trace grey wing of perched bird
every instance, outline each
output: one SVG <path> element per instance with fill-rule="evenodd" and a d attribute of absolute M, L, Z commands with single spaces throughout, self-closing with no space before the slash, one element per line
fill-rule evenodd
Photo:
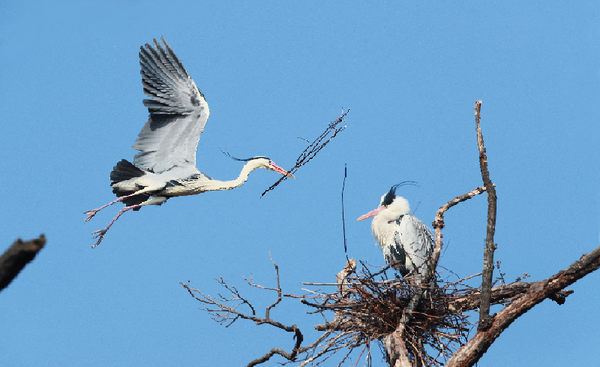
<path fill-rule="evenodd" d="M 402 252 L 406 258 L 405 263 L 405 273 L 415 271 L 422 276 L 426 271 L 427 263 L 432 253 L 434 244 L 434 239 L 430 230 L 426 225 L 413 215 L 407 214 L 399 217 L 396 222 L 396 229 L 394 237 L 395 246 L 390 246 L 397 252 Z"/>
<path fill-rule="evenodd" d="M 392 267 L 396 270 L 403 276 L 407 275 L 411 271 L 407 269 L 406 262 L 406 254 L 400 242 L 395 239 L 394 243 L 389 246 L 382 247 L 383 256 L 387 264 L 397 264 Z"/>

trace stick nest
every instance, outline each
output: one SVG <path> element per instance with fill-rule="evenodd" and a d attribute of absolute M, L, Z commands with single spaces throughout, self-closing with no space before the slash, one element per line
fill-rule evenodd
<path fill-rule="evenodd" d="M 315 304 L 305 301 L 303 302 L 317 308 L 316 312 L 333 311 L 335 320 L 316 326 L 317 330 L 339 331 L 352 332 L 357 343 L 348 347 L 357 347 L 370 341 L 381 340 L 396 330 L 405 310 L 420 287 L 423 294 L 420 302 L 412 314 L 411 321 L 405 325 L 403 339 L 413 362 L 419 360 L 424 366 L 441 365 L 452 353 L 466 342 L 472 324 L 468 322 L 466 314 L 460 313 L 452 302 L 475 290 L 460 283 L 446 283 L 440 279 L 433 283 L 433 287 L 415 284 L 414 280 L 402 278 L 394 273 L 393 279 L 387 276 L 388 267 L 374 274 L 363 264 L 360 273 L 355 272 L 345 277 L 338 287 L 338 291 L 331 293 L 321 293 L 313 298 L 319 302 Z"/>

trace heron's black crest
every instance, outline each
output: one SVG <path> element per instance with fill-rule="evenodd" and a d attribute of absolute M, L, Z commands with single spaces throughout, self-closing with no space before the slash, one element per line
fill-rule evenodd
<path fill-rule="evenodd" d="M 265 156 L 256 156 L 254 157 L 243 159 L 232 157 L 234 159 L 238 161 L 243 161 L 245 162 L 250 161 L 256 159 L 265 159 L 269 160 L 271 159 Z"/>
<path fill-rule="evenodd" d="M 226 150 L 219 148 L 223 154 L 232 159 L 237 161 L 241 161 L 246 162 L 256 159 L 265 159 L 269 160 L 271 159 L 265 156 L 258 156 L 244 159 L 233 156 L 228 152 Z"/>
<path fill-rule="evenodd" d="M 418 182 L 412 181 L 404 181 L 391 187 L 389 191 L 385 196 L 381 204 L 381 205 L 386 206 L 391 205 L 393 201 L 396 196 L 396 189 L 403 186 L 409 185 L 416 186 Z"/>

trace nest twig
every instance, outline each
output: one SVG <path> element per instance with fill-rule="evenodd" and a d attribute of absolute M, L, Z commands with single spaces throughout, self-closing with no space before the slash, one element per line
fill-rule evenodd
<path fill-rule="evenodd" d="M 296 172 L 298 168 L 306 164 L 315 157 L 317 153 L 325 147 L 331 140 L 337 136 L 337 134 L 344 130 L 346 126 L 341 122 L 345 122 L 345 118 L 350 110 L 348 109 L 336 120 L 331 122 L 323 133 L 307 146 L 297 159 L 295 165 L 288 171 L 292 174 Z M 272 190 L 289 176 L 283 176 L 262 193 L 261 197 L 265 195 L 268 192 Z"/>

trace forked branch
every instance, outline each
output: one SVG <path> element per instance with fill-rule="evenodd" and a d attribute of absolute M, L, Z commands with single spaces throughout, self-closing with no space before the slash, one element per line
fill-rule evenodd
<path fill-rule="evenodd" d="M 294 361 L 298 353 L 302 350 L 301 345 L 304 338 L 299 328 L 295 325 L 288 326 L 270 318 L 270 312 L 282 299 L 282 293 L 280 285 L 279 272 L 278 265 L 270 258 L 276 270 L 277 288 L 265 287 L 254 283 L 252 279 L 245 279 L 249 285 L 260 289 L 271 290 L 277 292 L 277 298 L 275 302 L 268 306 L 265 310 L 265 317 L 258 317 L 254 307 L 248 300 L 241 296 L 240 292 L 233 286 L 228 285 L 221 277 L 216 281 L 231 294 L 225 297 L 220 294 L 216 297 L 208 295 L 196 288 L 192 288 L 186 284 L 180 283 L 189 293 L 193 297 L 204 305 L 201 309 L 205 310 L 211 314 L 214 320 L 222 324 L 227 322 L 226 328 L 239 319 L 244 319 L 254 321 L 257 325 L 268 324 L 288 332 L 294 333 L 295 344 L 291 352 L 289 353 L 277 348 L 272 349 L 264 355 L 250 362 L 247 366 L 254 366 L 268 361 L 273 355 L 278 354 L 290 361 Z M 246 305 L 250 310 L 250 314 L 238 310 L 238 306 Z"/>

